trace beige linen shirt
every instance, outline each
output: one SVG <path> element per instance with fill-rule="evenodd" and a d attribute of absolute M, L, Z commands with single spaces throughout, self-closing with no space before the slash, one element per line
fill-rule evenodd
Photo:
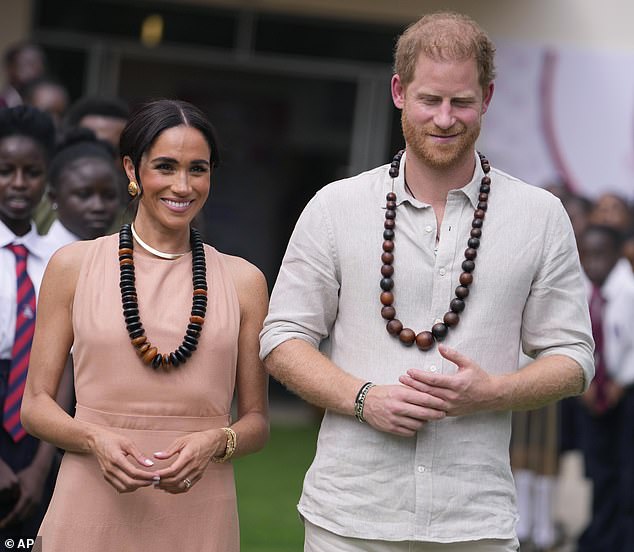
<path fill-rule="evenodd" d="M 510 412 L 491 412 L 430 422 L 411 439 L 377 431 L 351 417 L 327 411 L 321 425 L 315 458 L 306 476 L 298 509 L 311 522 L 340 535 L 370 539 L 451 542 L 490 538 L 513 539 L 517 515 L 509 460 Z M 386 332 L 379 299 L 385 195 L 393 188 L 387 165 L 323 187 L 308 204 L 294 229 L 271 299 L 270 310 L 261 334 L 261 358 L 288 339 L 300 338 L 319 348 L 341 369 L 376 384 L 395 384 L 409 367 L 454 374 L 456 366 L 440 356 L 436 348 L 427 352 L 405 346 Z M 450 330 L 446 344 L 472 358 L 493 375 L 517 371 L 520 348 L 532 358 L 561 354 L 576 360 L 584 371 L 586 387 L 593 376 L 593 347 L 587 303 L 572 228 L 560 201 L 549 193 L 526 184 L 493 168 L 491 192 L 472 284 L 459 325 Z M 395 305 L 400 321 L 417 332 L 430 328 L 446 312 L 458 280 L 483 172 L 478 162 L 471 183 L 449 193 L 438 244 L 436 222 L 432 208 L 405 193 L 403 165 L 394 185 L 397 201 L 394 273 Z"/>

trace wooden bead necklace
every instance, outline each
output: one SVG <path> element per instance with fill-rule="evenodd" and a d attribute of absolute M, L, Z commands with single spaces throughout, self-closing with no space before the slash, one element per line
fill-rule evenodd
<path fill-rule="evenodd" d="M 388 321 L 386 327 L 388 333 L 401 341 L 405 345 L 410 346 L 415 343 L 420 350 L 426 351 L 432 348 L 435 342 L 443 341 L 451 328 L 457 325 L 460 319 L 459 315 L 465 308 L 465 300 L 469 293 L 469 287 L 473 280 L 473 272 L 475 268 L 475 260 L 480 243 L 483 224 L 488 205 L 491 181 L 489 175 L 490 165 L 487 159 L 478 152 L 482 169 L 485 174 L 481 180 L 477 206 L 474 213 L 470 234 L 461 267 L 463 272 L 459 276 L 459 285 L 455 290 L 455 298 L 451 300 L 448 311 L 444 316 L 443 321 L 433 325 L 430 331 L 423 331 L 417 334 L 412 329 L 404 327 L 401 321 L 396 318 L 396 311 L 394 307 L 394 278 L 394 246 L 397 197 L 394 191 L 394 181 L 399 175 L 401 159 L 405 150 L 401 150 L 394 157 L 390 165 L 389 174 L 392 179 L 392 190 L 386 196 L 386 206 L 383 236 L 383 248 L 380 286 L 383 291 L 380 295 L 380 301 L 382 305 L 381 316 Z"/>
<path fill-rule="evenodd" d="M 149 364 L 155 369 L 174 367 L 184 364 L 197 348 L 199 338 L 205 319 L 207 303 L 207 294 L 206 265 L 204 247 L 200 233 L 194 228 L 190 228 L 190 242 L 192 250 L 192 264 L 193 296 L 191 313 L 185 335 L 181 344 L 176 350 L 168 354 L 162 354 L 148 341 L 139 316 L 138 301 L 135 283 L 135 268 L 133 258 L 133 237 L 130 224 L 126 224 L 121 227 L 119 234 L 119 242 L 120 288 L 124 318 L 131 342 L 144 363 Z"/>

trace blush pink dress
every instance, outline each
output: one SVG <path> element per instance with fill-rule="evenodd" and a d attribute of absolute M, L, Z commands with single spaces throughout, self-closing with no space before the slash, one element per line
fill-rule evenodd
<path fill-rule="evenodd" d="M 235 381 L 240 314 L 237 294 L 222 256 L 210 246 L 205 246 L 209 297 L 206 319 L 197 349 L 186 363 L 169 372 L 157 371 L 142 362 L 131 344 L 125 327 L 119 290 L 118 235 L 95 239 L 83 261 L 73 305 L 75 387 L 77 400 L 76 418 L 127 436 L 150 458 L 154 452 L 164 450 L 178 437 L 187 433 L 228 426 Z M 52 500 L 39 532 L 43 552 L 139 551 L 168 552 L 235 552 L 239 550 L 238 518 L 232 465 L 210 463 L 203 478 L 186 493 L 174 495 L 150 486 L 131 493 L 119 494 L 103 477 L 94 455 L 65 452 Z M 134 253 L 139 311 L 148 338 L 160 351 L 169 353 L 181 344 L 189 319 L 192 297 L 191 253 L 172 261 L 151 256 L 137 246 Z M 170 464 L 172 460 L 155 462 L 157 467 Z"/>

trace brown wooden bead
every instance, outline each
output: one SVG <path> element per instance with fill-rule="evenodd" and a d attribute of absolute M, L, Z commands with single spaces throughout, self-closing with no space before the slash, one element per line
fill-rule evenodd
<path fill-rule="evenodd" d="M 208 295 L 207 290 L 201 289 L 195 289 L 193 293 L 194 296 L 202 295 L 206 296 Z"/>
<path fill-rule="evenodd" d="M 384 319 L 389 320 L 390 320 L 394 319 L 396 315 L 396 311 L 394 307 L 392 306 L 384 306 L 381 310 L 381 315 Z"/>
<path fill-rule="evenodd" d="M 400 333 L 403 329 L 403 325 L 398 319 L 394 319 L 387 323 L 386 327 L 388 332 L 392 335 L 399 335 Z"/>
<path fill-rule="evenodd" d="M 394 255 L 392 253 L 388 252 L 384 252 L 381 257 L 381 259 L 383 263 L 388 265 L 392 264 L 394 259 Z"/>
<path fill-rule="evenodd" d="M 120 266 L 129 265 L 133 265 L 134 263 L 133 259 L 128 258 L 124 258 L 119 261 Z"/>
<path fill-rule="evenodd" d="M 132 340 L 132 344 L 136 347 L 140 346 L 141 345 L 147 341 L 147 337 L 143 335 Z"/>
<path fill-rule="evenodd" d="M 395 221 L 392 219 L 386 219 L 384 222 L 384 228 L 386 229 L 393 230 L 395 227 Z"/>
<path fill-rule="evenodd" d="M 465 307 L 465 302 L 461 299 L 455 298 L 457 299 L 453 299 L 450 303 L 450 309 L 454 312 L 459 313 L 463 311 Z"/>
<path fill-rule="evenodd" d="M 482 230 L 483 229 L 474 227 L 474 228 L 471 229 L 470 233 L 471 237 L 478 238 L 480 238 L 482 235 Z"/>
<path fill-rule="evenodd" d="M 381 274 L 385 277 L 389 277 L 393 276 L 394 270 L 393 266 L 390 264 L 384 264 L 381 268 Z"/>
<path fill-rule="evenodd" d="M 389 201 L 396 201 L 396 194 L 393 192 L 388 192 L 386 196 L 386 200 Z"/>
<path fill-rule="evenodd" d="M 133 254 L 133 250 L 129 248 L 122 248 L 118 250 L 118 252 L 119 256 L 126 255 L 131 255 Z"/>
<path fill-rule="evenodd" d="M 464 272 L 472 272 L 475 268 L 475 262 L 471 260 L 464 260 L 461 266 Z"/>
<path fill-rule="evenodd" d="M 417 346 L 420 350 L 426 351 L 433 347 L 435 341 L 433 336 L 431 332 L 427 331 L 423 331 L 416 335 L 415 341 Z"/>
<path fill-rule="evenodd" d="M 150 347 L 144 354 L 142 358 L 144 363 L 148 364 L 151 363 L 158 353 L 158 349 L 155 347 Z"/>
<path fill-rule="evenodd" d="M 488 201 L 489 194 L 487 193 L 480 193 L 478 197 L 479 201 L 486 202 L 484 201 Z"/>
<path fill-rule="evenodd" d="M 386 291 L 390 291 L 394 287 L 394 282 L 392 278 L 382 278 L 380 281 L 380 288 Z"/>
<path fill-rule="evenodd" d="M 151 346 L 151 343 L 147 342 L 138 347 L 138 353 L 141 357 Z"/>
<path fill-rule="evenodd" d="M 411 328 L 405 328 L 400 331 L 399 337 L 400 341 L 406 345 L 411 346 L 415 342 L 416 338 L 416 334 Z"/>
<path fill-rule="evenodd" d="M 163 367 L 167 367 L 171 362 L 168 354 L 163 354 L 162 357 L 162 365 Z"/>
<path fill-rule="evenodd" d="M 460 283 L 464 286 L 466 286 L 470 285 L 473 281 L 473 276 L 472 274 L 467 272 L 462 272 L 459 278 Z"/>
<path fill-rule="evenodd" d="M 387 291 L 383 291 L 380 296 L 380 300 L 383 305 L 388 306 L 392 305 L 394 300 L 394 296 L 392 292 Z"/>
<path fill-rule="evenodd" d="M 485 215 L 485 211 L 481 209 L 477 209 L 474 213 L 474 217 L 477 219 L 484 219 Z"/>
<path fill-rule="evenodd" d="M 203 325 L 205 320 L 202 316 L 195 315 L 191 315 L 189 320 L 192 323 Z"/>
<path fill-rule="evenodd" d="M 392 252 L 394 249 L 394 242 L 391 240 L 385 240 L 383 243 L 383 251 L 386 252 Z"/>
<path fill-rule="evenodd" d="M 479 203 L 478 201 L 477 208 L 480 210 L 487 211 L 488 207 L 488 203 L 485 201 L 480 201 Z"/>
<path fill-rule="evenodd" d="M 386 209 L 391 210 L 395 210 L 397 206 L 396 201 L 387 201 L 386 205 Z"/>
<path fill-rule="evenodd" d="M 452 311 L 449 311 L 444 315 L 443 320 L 444 324 L 450 327 L 454 327 L 458 324 L 460 319 L 458 314 Z"/>
<path fill-rule="evenodd" d="M 388 219 L 395 219 L 396 215 L 396 211 L 392 209 L 387 209 L 385 213 L 385 218 Z"/>
<path fill-rule="evenodd" d="M 436 340 L 440 341 L 444 340 L 448 333 L 448 327 L 443 323 L 437 323 L 432 326 L 431 332 Z"/>
<path fill-rule="evenodd" d="M 491 184 L 491 180 L 489 176 L 484 176 L 481 180 L 481 184 L 484 185 L 489 185 Z"/>
<path fill-rule="evenodd" d="M 465 286 L 458 286 L 455 290 L 455 294 L 458 298 L 462 299 L 466 298 L 469 294 L 469 288 Z"/>
<path fill-rule="evenodd" d="M 474 260 L 477 256 L 477 250 L 474 248 L 467 248 L 464 253 L 465 258 L 469 260 Z"/>

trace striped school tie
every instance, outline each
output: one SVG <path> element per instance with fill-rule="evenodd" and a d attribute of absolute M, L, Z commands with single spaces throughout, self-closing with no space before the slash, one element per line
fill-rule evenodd
<path fill-rule="evenodd" d="M 27 249 L 22 245 L 9 245 L 8 247 L 14 254 L 16 258 L 17 302 L 16 322 L 14 342 L 11 353 L 11 362 L 3 412 L 3 426 L 16 443 L 27 435 L 20 422 L 20 411 L 25 384 L 35 324 L 35 291 L 31 280 L 27 272 Z"/>

